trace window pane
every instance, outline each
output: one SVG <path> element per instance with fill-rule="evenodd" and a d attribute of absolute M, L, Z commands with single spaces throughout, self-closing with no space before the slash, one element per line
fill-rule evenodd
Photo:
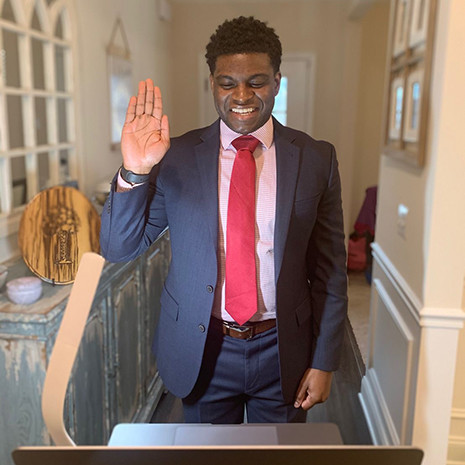
<path fill-rule="evenodd" d="M 57 19 L 57 22 L 55 28 L 54 34 L 57 38 L 64 39 L 63 30 L 63 19 L 61 14 L 60 14 Z"/>
<path fill-rule="evenodd" d="M 280 85 L 280 89 L 278 94 L 276 97 L 275 102 L 274 109 L 280 112 L 286 112 L 287 110 L 287 95 L 288 79 L 286 76 L 282 76 Z"/>
<path fill-rule="evenodd" d="M 7 98 L 8 131 L 9 135 L 9 148 L 14 149 L 12 148 L 24 147 L 23 119 L 23 115 L 21 97 L 17 96 L 13 96 L 9 95 Z"/>
<path fill-rule="evenodd" d="M 398 43 L 403 43 L 404 39 L 404 33 L 406 29 L 405 24 L 407 20 L 407 0 L 401 0 L 400 4 L 398 6 L 399 10 L 398 17 L 398 30 L 397 35 L 398 39 Z"/>
<path fill-rule="evenodd" d="M 67 150 L 60 150 L 59 153 L 59 172 L 60 182 L 63 182 L 70 179 L 69 160 L 69 151 Z"/>
<path fill-rule="evenodd" d="M 4 159 L 0 158 L 0 172 L 4 173 L 3 172 L 5 168 L 6 163 L 6 159 Z M 2 189 L 0 189 L 0 213 L 3 213 L 2 202 Z"/>
<path fill-rule="evenodd" d="M 411 128 L 413 129 L 417 129 L 418 127 L 419 117 L 420 95 L 420 83 L 418 82 L 414 82 L 412 86 L 412 105 L 411 124 Z"/>
<path fill-rule="evenodd" d="M 423 27 L 424 14 L 426 3 L 426 1 L 424 0 L 420 0 L 420 4 L 418 16 L 417 30 L 421 30 Z"/>
<path fill-rule="evenodd" d="M 67 118 L 66 99 L 57 99 L 57 114 L 58 122 L 57 120 L 58 126 L 58 142 L 68 142 L 67 125 Z"/>
<path fill-rule="evenodd" d="M 396 88 L 396 96 L 395 117 L 395 124 L 394 126 L 396 130 L 400 130 L 402 119 L 403 97 L 403 88 L 404 87 L 400 86 Z"/>
<path fill-rule="evenodd" d="M 9 21 L 16 22 L 14 14 L 14 12 L 11 5 L 10 0 L 5 0 L 1 14 L 2 18 Z"/>
<path fill-rule="evenodd" d="M 33 81 L 33 85 L 35 89 L 45 89 L 44 61 L 44 51 L 43 42 L 39 40 L 32 38 L 31 41 Z"/>
<path fill-rule="evenodd" d="M 36 140 L 36 145 L 44 145 L 48 143 L 47 125 L 46 108 L 46 99 L 42 97 L 35 97 L 35 118 Z"/>
<path fill-rule="evenodd" d="M 286 125 L 287 123 L 287 116 L 288 94 L 288 78 L 284 75 L 281 80 L 279 93 L 276 97 L 273 111 L 273 115 L 281 124 Z"/>
<path fill-rule="evenodd" d="M 56 90 L 61 91 L 66 91 L 65 72 L 65 55 L 66 51 L 65 47 L 57 45 L 55 47 L 55 56 L 56 78 Z"/>
<path fill-rule="evenodd" d="M 38 171 L 38 185 L 39 191 L 49 187 L 50 181 L 49 182 L 50 170 L 49 155 L 46 151 L 37 155 Z"/>
<path fill-rule="evenodd" d="M 23 156 L 11 158 L 11 173 L 12 183 L 13 203 L 13 207 L 17 207 L 23 205 L 27 202 L 26 172 L 25 157 Z"/>
<path fill-rule="evenodd" d="M 34 9 L 31 24 L 31 28 L 40 31 L 42 31 L 41 23 L 40 22 L 36 9 Z"/>
<path fill-rule="evenodd" d="M 4 51 L 2 54 L 4 58 L 4 63 L 6 78 L 6 85 L 13 87 L 20 87 L 20 76 L 19 53 L 19 45 L 18 47 L 19 38 L 18 34 L 3 29 L 2 34 Z"/>

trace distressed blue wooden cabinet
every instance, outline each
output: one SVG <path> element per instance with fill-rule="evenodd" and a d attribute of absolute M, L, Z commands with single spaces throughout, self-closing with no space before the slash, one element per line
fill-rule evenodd
<path fill-rule="evenodd" d="M 105 444 L 115 424 L 123 422 L 143 422 L 149 420 L 163 391 L 163 386 L 157 372 L 156 361 L 150 350 L 153 334 L 160 311 L 160 294 L 170 261 L 169 235 L 165 233 L 144 255 L 131 263 L 105 265 L 80 346 L 69 385 L 64 414 L 65 422 L 74 441 L 78 444 Z M 40 404 L 42 387 L 48 362 L 71 287 L 67 286 L 55 286 L 44 283 L 44 294 L 38 302 L 29 306 L 19 306 L 8 302 L 4 288 L 0 294 L 0 464 L 11 465 L 11 451 L 19 445 L 35 445 L 50 444 L 51 440 L 43 423 Z M 10 264 L 9 279 L 30 274 L 21 260 Z"/>

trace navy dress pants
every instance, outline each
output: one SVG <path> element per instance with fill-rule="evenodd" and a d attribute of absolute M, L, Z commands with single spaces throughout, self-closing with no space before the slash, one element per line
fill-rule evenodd
<path fill-rule="evenodd" d="M 280 384 L 278 352 L 276 327 L 257 335 L 250 339 L 243 340 L 224 335 L 218 327 L 212 324 L 209 331 L 199 378 L 191 394 L 183 400 L 185 423 L 239 424 L 244 422 L 253 423 L 272 423 L 305 422 L 307 413 L 300 408 L 296 409 L 292 404 L 287 404 L 283 401 Z"/>

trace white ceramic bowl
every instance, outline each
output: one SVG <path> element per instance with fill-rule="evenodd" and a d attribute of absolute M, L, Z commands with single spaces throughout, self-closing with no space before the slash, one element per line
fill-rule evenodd
<path fill-rule="evenodd" d="M 104 205 L 105 202 L 110 192 L 111 186 L 110 184 L 107 180 L 106 182 L 102 182 L 96 185 L 95 192 L 95 196 L 94 194 L 95 199 L 100 205 Z"/>
<path fill-rule="evenodd" d="M 36 277 L 21 277 L 8 282 L 6 286 L 7 288 L 7 294 L 10 300 L 15 303 L 21 305 L 28 305 L 38 300 L 42 293 L 42 281 Z"/>
<path fill-rule="evenodd" d="M 8 274 L 8 270 L 6 266 L 2 265 L 0 265 L 0 289 L 4 286 Z"/>

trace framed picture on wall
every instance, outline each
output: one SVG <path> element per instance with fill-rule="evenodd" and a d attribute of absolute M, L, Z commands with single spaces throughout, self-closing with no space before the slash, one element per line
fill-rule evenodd
<path fill-rule="evenodd" d="M 122 57 L 115 55 L 108 55 L 109 82 L 111 109 L 111 146 L 113 150 L 118 149 L 120 144 L 122 129 L 124 124 L 126 112 L 129 100 L 132 95 L 133 90 L 132 85 L 132 67 L 131 62 Z"/>
<path fill-rule="evenodd" d="M 111 132 L 111 150 L 118 150 L 120 146 L 121 134 L 124 123 L 128 103 L 133 91 L 133 82 L 131 56 L 127 39 L 121 18 L 117 18 L 114 25 L 110 42 L 107 47 L 108 77 L 110 104 Z"/>
<path fill-rule="evenodd" d="M 415 47 L 422 44 L 426 41 L 427 28 L 428 24 L 428 16 L 429 6 L 430 0 L 413 0 L 412 7 L 412 18 L 410 22 L 409 41 L 409 47 Z"/>
<path fill-rule="evenodd" d="M 384 153 L 415 166 L 422 166 L 424 162 L 426 143 L 430 90 L 431 68 L 434 37 L 436 6 L 437 0 L 391 0 L 390 37 L 389 51 L 388 74 L 385 99 Z"/>
<path fill-rule="evenodd" d="M 413 0 L 398 0 L 396 5 L 395 22 L 395 28 L 393 36 L 393 55 L 398 56 L 405 53 L 407 46 L 409 38 L 409 19 L 412 1 Z"/>

